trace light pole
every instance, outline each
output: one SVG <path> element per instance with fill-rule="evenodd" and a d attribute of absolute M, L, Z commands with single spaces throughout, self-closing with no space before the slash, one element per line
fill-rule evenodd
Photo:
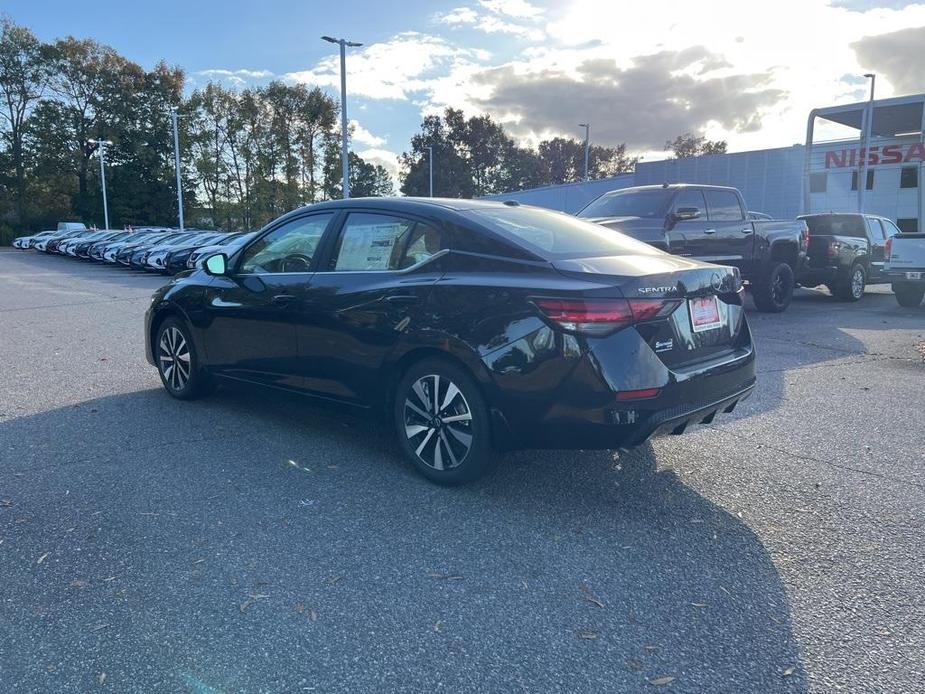
<path fill-rule="evenodd" d="M 872 124 L 874 112 L 874 95 L 876 75 L 872 73 L 867 73 L 863 76 L 870 79 L 870 93 L 867 111 L 864 120 L 864 140 L 862 150 L 863 154 L 862 169 L 862 174 L 858 183 L 858 209 L 860 213 L 864 213 L 864 201 L 868 171 L 870 142 L 872 131 Z"/>
<path fill-rule="evenodd" d="M 105 229 L 109 229 L 108 207 L 105 174 L 105 146 L 114 144 L 110 140 L 91 139 L 87 141 L 91 144 L 96 144 L 98 147 L 100 161 L 101 183 L 102 196 L 104 212 L 104 219 Z"/>
<path fill-rule="evenodd" d="M 350 198 L 349 181 L 348 140 L 346 98 L 346 71 L 345 67 L 346 51 L 346 47 L 358 47 L 363 45 L 360 43 L 352 42 L 342 38 L 338 39 L 328 36 L 320 37 L 327 42 L 338 44 L 340 48 L 341 88 L 341 115 L 342 137 L 342 151 L 341 156 L 342 160 L 343 192 L 343 198 Z"/>
<path fill-rule="evenodd" d="M 179 116 L 176 107 L 172 107 L 170 113 L 172 123 L 175 155 L 175 161 L 176 181 L 178 202 L 179 222 L 179 228 L 180 232 L 184 232 L 184 219 L 181 176 L 181 172 L 180 155 L 178 133 L 178 120 Z"/>
<path fill-rule="evenodd" d="M 590 124 L 586 123 L 582 123 L 578 126 L 585 128 L 584 153 L 584 180 L 587 181 L 589 176 L 589 140 Z"/>
<path fill-rule="evenodd" d="M 428 145 L 429 155 L 428 159 L 429 165 L 429 194 L 431 198 L 434 196 L 433 179 L 433 145 Z"/>

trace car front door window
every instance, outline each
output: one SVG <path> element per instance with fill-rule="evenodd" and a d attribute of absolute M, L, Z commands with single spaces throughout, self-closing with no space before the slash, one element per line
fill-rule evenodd
<path fill-rule="evenodd" d="M 238 274 L 271 274 L 301 272 L 309 272 L 320 241 L 326 228 L 333 217 L 333 212 L 302 217 L 291 221 L 266 234 L 258 239 L 245 250 L 238 268 Z"/>

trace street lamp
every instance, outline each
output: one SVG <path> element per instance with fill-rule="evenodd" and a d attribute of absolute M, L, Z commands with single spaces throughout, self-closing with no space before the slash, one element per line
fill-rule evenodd
<path fill-rule="evenodd" d="M 108 207 L 105 174 L 105 146 L 114 144 L 110 140 L 88 139 L 88 143 L 97 145 L 98 147 L 100 161 L 101 185 L 104 213 L 104 217 L 105 229 L 109 229 Z"/>
<path fill-rule="evenodd" d="M 320 37 L 327 42 L 338 44 L 340 48 L 341 88 L 341 115 L 342 137 L 342 154 L 343 198 L 350 198 L 349 183 L 348 140 L 346 98 L 346 72 L 345 67 L 346 47 L 358 47 L 363 45 L 360 43 L 352 42 L 342 38 L 338 39 L 328 36 Z"/>
<path fill-rule="evenodd" d="M 589 140 L 590 124 L 586 123 L 582 123 L 578 126 L 585 128 L 584 153 L 584 180 L 587 181 L 589 176 Z"/>
<path fill-rule="evenodd" d="M 872 124 L 874 112 L 873 107 L 876 75 L 872 73 L 865 73 L 864 77 L 870 79 L 870 92 L 868 106 L 864 120 L 864 133 L 862 171 L 862 179 L 858 183 L 858 209 L 860 213 L 864 213 L 864 200 L 868 175 L 868 167 L 870 156 L 869 152 L 870 148 L 870 141 L 872 133 Z"/>
<path fill-rule="evenodd" d="M 428 145 L 429 155 L 428 159 L 429 165 L 429 194 L 431 198 L 434 196 L 433 179 L 433 145 Z"/>
<path fill-rule="evenodd" d="M 180 151 L 179 147 L 178 130 L 178 114 L 177 107 L 171 107 L 170 114 L 172 123 L 175 155 L 175 164 L 179 219 L 179 231 L 184 232 L 184 219 L 181 176 Z"/>

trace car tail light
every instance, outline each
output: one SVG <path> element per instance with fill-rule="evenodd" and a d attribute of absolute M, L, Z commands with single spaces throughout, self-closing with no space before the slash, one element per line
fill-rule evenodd
<path fill-rule="evenodd" d="M 809 246 L 810 232 L 808 226 L 804 223 L 802 231 L 801 240 L 802 247 L 805 251 Z"/>
<path fill-rule="evenodd" d="M 826 256 L 829 258 L 833 258 L 837 257 L 840 244 L 836 241 L 829 241 L 826 251 Z"/>
<path fill-rule="evenodd" d="M 677 300 L 647 299 L 544 299 L 534 299 L 535 304 L 546 317 L 568 331 L 599 335 L 605 334 L 638 322 L 666 315 L 678 305 Z"/>
<path fill-rule="evenodd" d="M 891 256 L 892 244 L 892 237 L 886 238 L 884 249 L 884 256 L 886 260 L 889 260 Z"/>

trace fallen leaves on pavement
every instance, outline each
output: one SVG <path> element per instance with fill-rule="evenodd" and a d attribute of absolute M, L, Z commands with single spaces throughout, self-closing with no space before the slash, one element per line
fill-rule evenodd
<path fill-rule="evenodd" d="M 657 678 L 649 680 L 649 684 L 656 686 L 661 686 L 669 684 L 675 680 L 675 677 L 671 676 L 662 676 Z"/>

